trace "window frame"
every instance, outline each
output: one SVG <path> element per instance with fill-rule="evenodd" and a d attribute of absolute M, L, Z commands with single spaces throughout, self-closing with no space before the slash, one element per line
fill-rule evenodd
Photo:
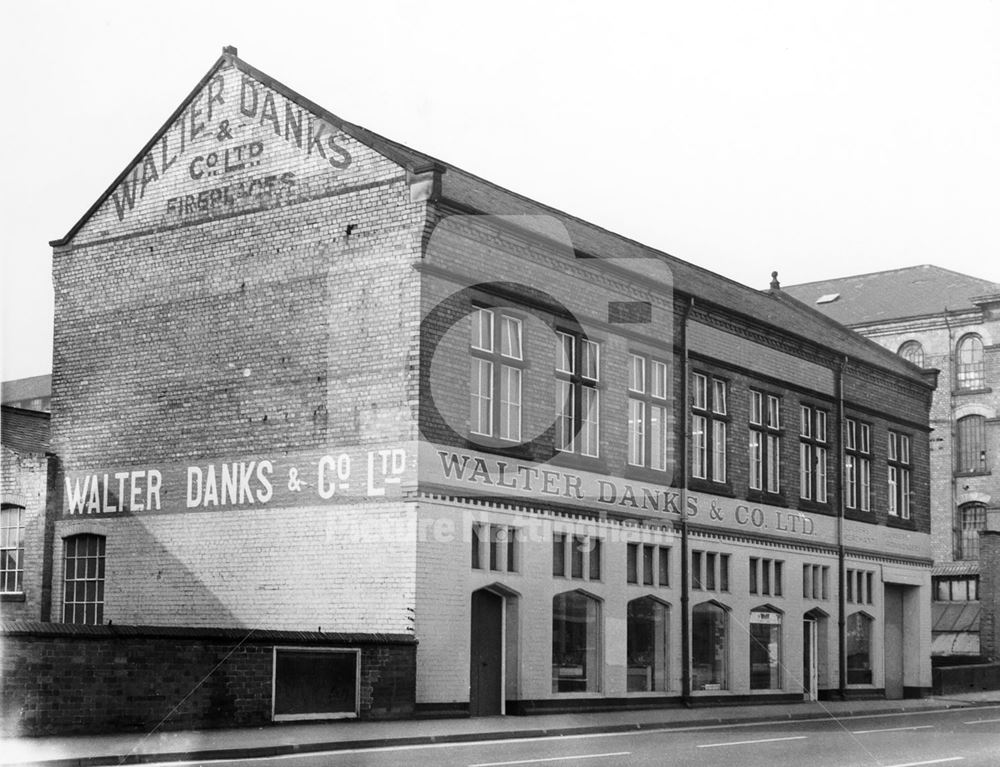
<path fill-rule="evenodd" d="M 556 401 L 556 417 L 555 450 L 560 453 L 576 455 L 586 458 L 596 459 L 600 457 L 601 424 L 601 372 L 602 344 L 597 340 L 557 327 L 554 332 L 558 338 L 554 368 Z M 585 348 L 594 354 L 593 376 L 583 371 Z M 594 418 L 584 418 L 584 395 L 592 399 L 595 411 Z M 560 365 L 564 361 L 567 339 L 570 343 L 571 354 L 568 368 Z M 587 430 L 588 424 L 593 424 L 593 436 Z M 566 414 L 567 401 L 571 412 Z M 569 432 L 568 443 L 565 436 L 565 431 Z"/>
<path fill-rule="evenodd" d="M 980 414 L 973 413 L 959 418 L 955 423 L 955 474 L 984 474 L 989 472 L 987 457 L 986 417 Z"/>
<path fill-rule="evenodd" d="M 729 484 L 728 451 L 729 423 L 728 402 L 728 380 L 699 371 L 692 371 L 692 381 L 690 402 L 691 420 L 691 461 L 690 468 L 691 478 L 716 485 L 725 485 Z M 699 423 L 703 424 L 700 433 L 695 424 Z M 696 436 L 702 434 L 700 442 Z"/>
<path fill-rule="evenodd" d="M 472 439 L 486 437 L 512 446 L 521 442 L 523 426 L 523 404 L 524 372 L 527 368 L 524 350 L 524 317 L 506 308 L 502 309 L 484 304 L 474 303 L 471 318 L 469 352 L 471 360 L 469 434 Z M 473 402 L 488 402 L 489 427 L 486 431 L 476 429 L 480 414 L 479 409 L 473 410 Z M 508 354 L 505 348 L 505 340 L 512 337 L 507 331 L 508 323 L 516 323 L 518 340 L 516 352 Z M 490 316 L 489 347 L 481 345 L 485 336 L 482 329 L 481 318 L 486 315 Z M 489 395 L 482 394 L 480 387 L 483 380 L 481 365 L 489 366 Z M 517 389 L 516 404 L 510 396 L 509 374 L 516 373 Z M 516 432 L 510 431 L 512 408 L 516 408 Z"/>
<path fill-rule="evenodd" d="M 961 338 L 956 345 L 955 368 L 955 386 L 957 390 L 976 390 L 985 388 L 986 384 L 985 373 L 985 347 L 982 339 L 977 333 L 968 333 Z"/>
<path fill-rule="evenodd" d="M 25 536 L 24 507 L 16 504 L 4 504 L 0 512 L 0 595 L 24 595 L 24 552 Z M 13 541 L 9 538 L 13 530 Z M 13 567 L 6 566 L 12 561 Z M 14 517 L 14 524 L 9 522 Z"/>
<path fill-rule="evenodd" d="M 627 442 L 626 461 L 628 466 L 645 468 L 655 471 L 666 472 L 669 467 L 668 457 L 670 434 L 669 422 L 670 418 L 670 367 L 667 362 L 654 356 L 630 350 L 629 355 L 627 395 Z M 658 443 L 660 452 L 660 465 L 655 465 L 653 448 Z M 656 435 L 654 409 L 660 412 L 659 424 L 660 435 Z M 657 391 L 657 369 L 662 369 L 662 387 Z M 636 363 L 641 363 L 641 382 L 636 372 Z"/>
<path fill-rule="evenodd" d="M 748 484 L 750 490 L 770 495 L 781 495 L 781 445 L 783 437 L 783 430 L 781 414 L 781 397 L 759 389 L 749 389 L 748 444 L 749 475 Z M 755 446 L 755 439 L 760 441 Z"/>
<path fill-rule="evenodd" d="M 801 403 L 800 408 L 800 433 L 799 437 L 800 449 L 800 499 L 813 503 L 823 505 L 829 504 L 829 415 L 828 411 L 811 404 Z"/>
<path fill-rule="evenodd" d="M 852 417 L 846 417 L 844 427 L 844 487 L 845 505 L 847 509 L 869 512 L 872 510 L 871 499 L 871 425 Z"/>
<path fill-rule="evenodd" d="M 62 606 L 63 624 L 103 625 L 105 603 L 104 596 L 106 584 L 106 536 L 92 533 L 79 533 L 63 538 L 63 577 L 62 581 L 63 593 Z M 95 573 L 93 578 L 88 575 L 90 558 L 95 560 Z M 87 597 L 87 585 L 94 583 L 94 600 Z M 94 605 L 94 620 L 88 620 L 87 609 L 89 605 Z M 85 560 L 83 577 L 79 577 L 80 559 Z M 95 544 L 95 552 L 92 556 L 89 552 L 89 544 L 92 540 Z M 82 556 L 78 555 L 80 544 L 88 544 Z M 76 598 L 82 584 L 84 592 L 83 600 Z M 78 607 L 83 609 L 83 620 L 77 620 Z M 73 575 L 70 578 L 70 559 L 74 560 Z M 72 587 L 74 598 L 68 599 Z"/>
<path fill-rule="evenodd" d="M 887 473 L 888 515 L 906 520 L 911 519 L 912 473 L 912 440 L 910 434 L 889 429 L 887 441 Z"/>

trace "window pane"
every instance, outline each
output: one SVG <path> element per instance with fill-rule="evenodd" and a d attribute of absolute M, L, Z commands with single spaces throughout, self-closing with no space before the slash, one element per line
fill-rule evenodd
<path fill-rule="evenodd" d="M 472 367 L 470 405 L 470 431 L 475 434 L 490 436 L 492 432 L 493 364 L 486 360 L 473 358 L 471 362 Z"/>
<path fill-rule="evenodd" d="M 572 537 L 571 566 L 571 577 L 583 579 L 584 575 L 584 561 L 585 539 L 577 536 Z"/>
<path fill-rule="evenodd" d="M 726 459 L 727 455 L 726 448 L 726 423 L 723 421 L 713 421 L 713 480 L 717 482 L 725 482 L 727 473 Z"/>
<path fill-rule="evenodd" d="M 652 396 L 663 399 L 667 399 L 667 367 L 665 363 L 653 360 L 652 363 Z"/>
<path fill-rule="evenodd" d="M 650 545 L 643 545 L 643 585 L 653 585 L 654 581 L 654 547 Z"/>
<path fill-rule="evenodd" d="M 501 352 L 505 356 L 517 359 L 522 359 L 522 325 L 521 320 L 512 317 L 502 316 L 502 325 Z"/>
<path fill-rule="evenodd" d="M 728 645 L 727 614 L 723 609 L 712 603 L 701 603 L 692 609 L 692 689 L 697 690 L 719 690 L 728 689 Z"/>
<path fill-rule="evenodd" d="M 749 434 L 749 484 L 751 488 L 759 490 L 763 488 L 763 462 L 762 441 L 763 435 L 759 432 L 751 430 Z"/>
<path fill-rule="evenodd" d="M 594 538 L 589 539 L 590 544 L 589 567 L 588 579 L 593 580 L 600 580 L 601 576 L 601 567 L 602 545 L 601 540 Z"/>
<path fill-rule="evenodd" d="M 632 354 L 630 357 L 629 382 L 629 389 L 636 392 L 645 392 L 645 383 L 646 379 L 645 368 L 645 359 L 639 355 Z"/>
<path fill-rule="evenodd" d="M 650 409 L 651 414 L 650 419 L 650 467 L 659 470 L 667 470 L 667 441 L 668 437 L 667 418 L 667 408 L 661 406 L 653 405 Z"/>
<path fill-rule="evenodd" d="M 750 689 L 780 689 L 781 614 L 772 612 L 752 612 L 751 617 L 749 637 L 750 643 Z"/>
<path fill-rule="evenodd" d="M 585 386 L 581 387 L 582 399 L 581 454 L 594 457 L 599 455 L 599 403 L 600 391 L 594 388 Z"/>
<path fill-rule="evenodd" d="M 582 367 L 580 373 L 583 377 L 595 381 L 599 380 L 599 371 L 600 349 L 599 344 L 593 341 L 585 340 L 582 343 Z"/>
<path fill-rule="evenodd" d="M 707 409 L 707 380 L 705 376 L 697 373 L 693 375 L 693 407 L 700 409 Z"/>
<path fill-rule="evenodd" d="M 871 654 L 871 619 L 860 613 L 855 613 L 847 617 L 846 625 L 847 679 L 848 684 L 872 684 Z"/>
<path fill-rule="evenodd" d="M 488 309 L 480 308 L 472 314 L 471 339 L 472 348 L 488 351 L 493 351 L 493 312 Z"/>
<path fill-rule="evenodd" d="M 568 373 L 574 372 L 575 368 L 575 348 L 574 339 L 571 335 L 559 332 L 557 346 L 557 356 L 556 367 L 558 371 Z"/>
<path fill-rule="evenodd" d="M 516 527 L 510 527 L 507 531 L 507 572 L 517 572 L 519 567 L 518 560 L 518 532 Z"/>
<path fill-rule="evenodd" d="M 481 543 L 480 539 L 481 533 L 481 525 L 473 523 L 471 531 L 471 567 L 475 569 L 481 569 Z"/>
<path fill-rule="evenodd" d="M 645 597 L 627 603 L 627 692 L 667 691 L 668 628 L 667 619 L 667 608 L 661 603 L 649 597 Z"/>
<path fill-rule="evenodd" d="M 556 429 L 556 449 L 564 451 L 574 451 L 574 427 L 575 389 L 569 381 L 558 380 L 556 384 L 557 410 Z"/>
<path fill-rule="evenodd" d="M 507 440 L 520 441 L 521 435 L 521 370 L 510 366 L 501 366 L 501 390 L 500 437 Z"/>
<path fill-rule="evenodd" d="M 565 534 L 554 534 L 553 539 L 553 575 L 558 576 L 565 576 Z"/>
<path fill-rule="evenodd" d="M 553 599 L 552 674 L 552 692 L 600 692 L 601 649 L 600 644 L 599 603 L 578 591 L 556 595 Z"/>
<path fill-rule="evenodd" d="M 630 543 L 627 546 L 627 583 L 638 583 L 638 544 Z"/>
<path fill-rule="evenodd" d="M 780 437 L 773 435 L 768 435 L 767 440 L 768 492 L 776 493 L 780 491 Z"/>
<path fill-rule="evenodd" d="M 768 427 L 774 429 L 780 428 L 780 402 L 779 398 L 772 396 L 768 396 Z"/>
<path fill-rule="evenodd" d="M 724 415 L 727 414 L 727 390 L 725 381 L 713 380 L 713 412 Z"/>
<path fill-rule="evenodd" d="M 749 419 L 751 424 L 763 425 L 763 395 L 755 391 L 750 391 L 750 415 Z"/>
<path fill-rule="evenodd" d="M 692 475 L 697 478 L 706 478 L 707 460 L 706 418 L 703 416 L 692 416 Z"/>
<path fill-rule="evenodd" d="M 645 421 L 645 402 L 635 399 L 629 399 L 628 436 L 628 462 L 633 465 L 645 465 L 645 437 L 644 433 Z"/>
<path fill-rule="evenodd" d="M 659 566 L 658 579 L 659 586 L 664 587 L 669 587 L 669 548 L 664 547 L 660 547 L 658 551 Z"/>

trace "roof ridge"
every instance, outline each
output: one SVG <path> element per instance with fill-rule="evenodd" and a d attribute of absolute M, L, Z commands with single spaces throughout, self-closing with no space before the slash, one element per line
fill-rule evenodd
<path fill-rule="evenodd" d="M 1000 288 L 1000 283 L 945 267 L 929 263 L 924 263 L 904 267 L 842 276 L 787 285 L 786 288 L 802 288 L 847 280 L 879 276 L 921 269 L 933 269 L 985 283 L 996 285 Z"/>

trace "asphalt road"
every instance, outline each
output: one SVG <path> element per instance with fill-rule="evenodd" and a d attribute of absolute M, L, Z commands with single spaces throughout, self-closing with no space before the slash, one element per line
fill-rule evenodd
<path fill-rule="evenodd" d="M 639 767 L 643 766 L 766 767 L 916 767 L 926 765 L 955 765 L 959 767 L 1000 767 L 1000 708 L 987 708 L 899 714 L 820 721 L 755 723 L 751 725 L 725 725 L 679 730 L 597 734 L 577 736 L 343 751 L 250 760 L 208 762 L 215 767 L 246 764 L 250 767 L 472 767 L 574 767 Z"/>

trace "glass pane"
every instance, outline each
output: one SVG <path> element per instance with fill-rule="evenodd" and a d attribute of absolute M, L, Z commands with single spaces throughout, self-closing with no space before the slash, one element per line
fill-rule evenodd
<path fill-rule="evenodd" d="M 601 576 L 601 556 L 602 548 L 600 539 L 590 539 L 589 571 L 588 576 L 590 580 L 600 580 Z"/>
<path fill-rule="evenodd" d="M 575 388 L 569 381 L 556 381 L 557 414 L 556 423 L 556 449 L 570 452 L 574 449 L 574 431 Z"/>
<path fill-rule="evenodd" d="M 552 692 L 600 692 L 601 649 L 599 639 L 599 606 L 596 601 L 576 591 L 557 595 L 553 598 L 552 670 Z"/>
<path fill-rule="evenodd" d="M 638 355 L 632 354 L 630 357 L 629 382 L 629 389 L 636 392 L 645 392 L 645 382 L 646 378 L 645 371 L 645 358 Z"/>
<path fill-rule="evenodd" d="M 631 543 L 627 545 L 627 583 L 638 583 L 638 544 Z"/>
<path fill-rule="evenodd" d="M 713 412 L 720 414 L 727 414 L 727 390 L 725 381 L 713 380 Z"/>
<path fill-rule="evenodd" d="M 471 345 L 475 348 L 487 351 L 493 351 L 493 314 L 492 310 L 480 308 L 472 314 L 471 337 Z"/>
<path fill-rule="evenodd" d="M 587 386 L 581 386 L 582 402 L 581 453 L 588 456 L 595 457 L 599 455 L 599 409 L 600 393 L 598 389 Z"/>
<path fill-rule="evenodd" d="M 522 359 L 522 325 L 520 320 L 512 317 L 504 316 L 502 326 L 501 353 L 505 356 L 518 359 Z"/>
<path fill-rule="evenodd" d="M 693 407 L 700 409 L 707 409 L 707 380 L 705 376 L 700 374 L 693 374 Z"/>
<path fill-rule="evenodd" d="M 599 380 L 599 361 L 600 349 L 599 344 L 593 341 L 585 340 L 581 344 L 582 362 L 582 367 L 580 373 L 582 377 L 595 381 Z"/>
<path fill-rule="evenodd" d="M 501 366 L 501 393 L 500 438 L 519 442 L 521 434 L 521 369 L 507 366 Z"/>
<path fill-rule="evenodd" d="M 763 404 L 762 406 L 763 397 L 761 393 L 754 391 L 750 391 L 750 422 L 754 424 L 763 425 Z"/>
<path fill-rule="evenodd" d="M 628 438 L 628 462 L 633 465 L 644 465 L 645 461 L 644 449 L 645 443 L 644 427 L 645 423 L 645 404 L 642 400 L 629 399 Z"/>
<path fill-rule="evenodd" d="M 728 645 L 727 614 L 718 606 L 711 603 L 705 603 L 694 606 L 692 613 L 692 688 L 696 690 L 722 690 L 728 688 Z"/>
<path fill-rule="evenodd" d="M 627 603 L 627 692 L 651 691 L 663 691 L 667 689 L 668 628 L 666 607 L 655 600 L 647 597 Z"/>
<path fill-rule="evenodd" d="M 665 363 L 653 360 L 652 363 L 652 396 L 663 399 L 667 398 L 667 367 Z"/>
<path fill-rule="evenodd" d="M 750 633 L 750 689 L 780 689 L 780 640 L 781 636 L 780 613 L 755 612 L 751 614 Z M 771 623 L 777 619 L 777 624 Z"/>
<path fill-rule="evenodd" d="M 651 433 L 650 440 L 650 467 L 659 470 L 665 470 L 667 466 L 667 441 L 668 437 L 667 420 L 667 408 L 659 406 L 652 406 L 650 422 Z"/>
<path fill-rule="evenodd" d="M 556 369 L 562 372 L 570 373 L 574 372 L 575 366 L 575 349 L 574 338 L 568 334 L 558 333 Z"/>
<path fill-rule="evenodd" d="M 770 396 L 768 398 L 768 427 L 771 428 L 776 429 L 780 428 L 780 399 L 776 397 Z"/>
<path fill-rule="evenodd" d="M 654 547 L 650 545 L 643 545 L 643 585 L 653 585 L 654 581 Z"/>

